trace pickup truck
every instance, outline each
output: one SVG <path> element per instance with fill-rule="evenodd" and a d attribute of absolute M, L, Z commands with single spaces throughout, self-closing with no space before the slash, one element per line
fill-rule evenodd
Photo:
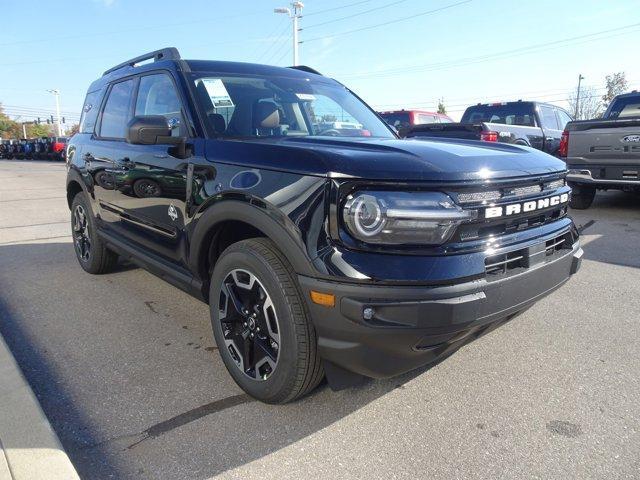
<path fill-rule="evenodd" d="M 223 61 L 183 60 L 176 48 L 167 48 L 132 59 L 111 68 L 89 86 L 79 128 L 67 146 L 67 194 L 75 253 L 81 269 L 74 275 L 107 273 L 120 258 L 136 263 L 209 304 L 211 325 L 221 359 L 236 383 L 250 395 L 267 403 L 287 403 L 313 390 L 325 375 L 331 388 L 340 389 L 370 378 L 390 377 L 442 360 L 459 348 L 504 323 L 562 285 L 579 269 L 582 255 L 577 229 L 568 214 L 569 190 L 564 162 L 540 151 L 512 145 L 457 141 L 410 141 L 398 139 L 389 126 L 344 85 L 304 66 L 288 68 Z M 338 110 L 345 121 L 363 128 L 342 128 L 321 121 Z M 107 292 L 75 292 L 83 298 Z"/>
<path fill-rule="evenodd" d="M 388 124 L 397 130 L 400 136 L 404 136 L 404 135 L 408 129 L 415 125 L 428 124 L 452 123 L 454 121 L 445 114 L 421 110 L 403 110 L 399 110 L 378 112 L 378 115 Z"/>
<path fill-rule="evenodd" d="M 601 119 L 568 122 L 562 136 L 561 157 L 565 157 L 569 172 L 567 178 L 573 189 L 571 208 L 585 209 L 592 205 L 597 189 L 613 189 L 640 192 L 640 92 L 633 92 L 616 96 L 611 103 Z"/>
<path fill-rule="evenodd" d="M 524 101 L 520 101 L 485 104 L 477 104 L 466 109 L 459 123 L 448 123 L 416 125 L 405 132 L 404 137 L 409 138 L 456 138 L 468 140 L 480 140 L 490 142 L 498 142 L 532 147 L 558 157 L 562 132 L 566 123 L 571 120 L 571 116 L 561 108 L 550 104 L 532 101 Z"/>

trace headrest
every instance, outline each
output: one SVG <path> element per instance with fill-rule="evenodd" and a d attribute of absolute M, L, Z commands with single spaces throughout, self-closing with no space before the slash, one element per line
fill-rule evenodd
<path fill-rule="evenodd" d="M 221 114 L 215 113 L 209 113 L 208 116 L 211 125 L 216 133 L 221 134 L 225 132 L 226 128 L 226 122 L 224 118 Z"/>
<path fill-rule="evenodd" d="M 276 128 L 280 126 L 280 117 L 277 105 L 273 102 L 258 102 L 254 104 L 253 115 L 253 122 L 254 128 Z"/>

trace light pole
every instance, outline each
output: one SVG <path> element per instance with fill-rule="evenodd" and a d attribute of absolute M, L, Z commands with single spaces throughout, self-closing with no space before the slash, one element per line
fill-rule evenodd
<path fill-rule="evenodd" d="M 56 106 L 57 128 L 58 132 L 58 136 L 62 136 L 63 135 L 62 130 L 61 118 L 60 113 L 60 107 L 59 98 L 60 94 L 59 90 L 55 89 L 50 89 L 46 91 L 50 93 L 51 93 L 55 96 Z"/>
<path fill-rule="evenodd" d="M 283 13 L 288 15 L 292 19 L 293 39 L 293 66 L 297 66 L 299 62 L 298 58 L 299 44 L 300 43 L 298 39 L 299 31 L 298 23 L 300 18 L 302 17 L 301 13 L 304 6 L 303 2 L 297 1 L 291 3 L 292 9 L 284 7 L 274 9 L 274 13 Z"/>
<path fill-rule="evenodd" d="M 578 117 L 580 96 L 581 82 L 584 78 L 581 74 L 579 74 L 577 90 L 576 98 L 576 102 L 574 118 L 577 120 L 579 119 Z"/>

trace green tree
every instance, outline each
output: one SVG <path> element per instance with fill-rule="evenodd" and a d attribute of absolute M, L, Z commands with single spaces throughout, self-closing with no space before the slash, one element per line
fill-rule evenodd
<path fill-rule="evenodd" d="M 437 112 L 441 114 L 446 114 L 446 108 L 444 104 L 444 99 L 442 98 L 440 98 L 438 104 Z"/>
<path fill-rule="evenodd" d="M 616 95 L 623 93 L 628 89 L 628 83 L 626 79 L 625 72 L 618 72 L 611 75 L 607 75 L 605 78 L 605 83 L 606 93 L 602 96 L 602 100 L 605 108 L 606 108 Z"/>
<path fill-rule="evenodd" d="M 31 124 L 27 126 L 27 134 L 29 138 L 33 138 L 47 136 L 52 136 L 52 126 L 45 124 Z"/>
<path fill-rule="evenodd" d="M 79 124 L 74 124 L 70 126 L 72 127 L 67 128 L 67 130 L 66 134 L 70 137 L 79 132 Z"/>
<path fill-rule="evenodd" d="M 17 135 L 14 134 L 20 130 L 20 128 L 17 123 L 9 118 L 4 112 L 0 102 L 0 137 L 4 139 L 9 138 L 13 138 Z"/>

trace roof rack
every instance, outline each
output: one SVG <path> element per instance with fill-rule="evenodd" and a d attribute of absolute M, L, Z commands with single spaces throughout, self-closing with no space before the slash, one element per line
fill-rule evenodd
<path fill-rule="evenodd" d="M 320 75 L 322 76 L 322 74 L 316 70 L 310 67 L 302 65 L 297 65 L 299 66 L 290 66 L 286 68 L 289 68 L 294 69 L 309 73 Z"/>
<path fill-rule="evenodd" d="M 154 61 L 167 60 L 178 60 L 181 58 L 178 50 L 174 47 L 168 47 L 144 54 L 117 65 L 107 70 L 103 74 L 103 76 L 125 67 L 134 67 L 136 64 L 144 61 L 153 59 Z"/>

